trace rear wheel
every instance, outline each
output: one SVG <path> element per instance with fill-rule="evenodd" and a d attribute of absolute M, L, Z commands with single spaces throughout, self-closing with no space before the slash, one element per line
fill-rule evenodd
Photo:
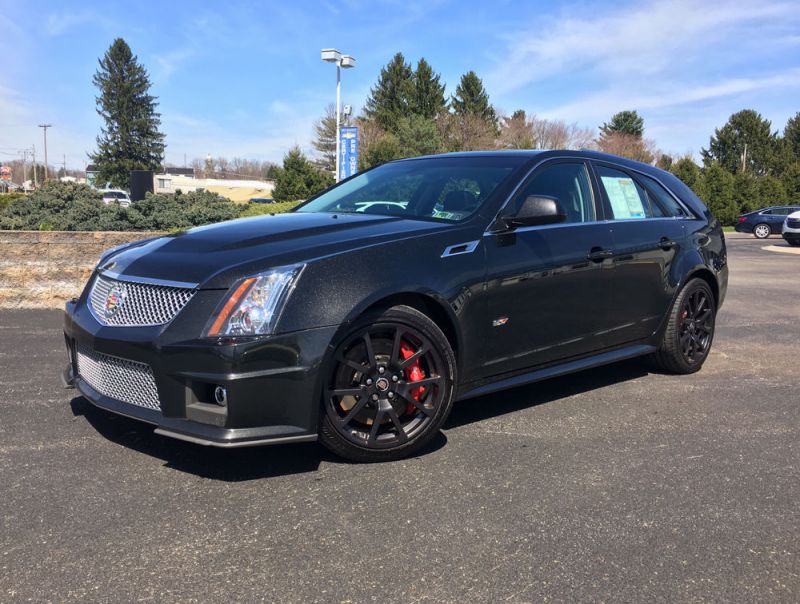
<path fill-rule="evenodd" d="M 689 281 L 681 291 L 675 301 L 671 310 L 668 323 L 658 350 L 652 357 L 658 369 L 677 374 L 689 374 L 698 371 L 702 366 L 710 351 L 715 329 L 716 301 L 707 281 L 697 278 Z"/>
<path fill-rule="evenodd" d="M 759 239 L 764 239 L 768 238 L 771 234 L 771 227 L 767 224 L 762 223 L 755 226 L 753 230 L 754 236 Z"/>
<path fill-rule="evenodd" d="M 451 410 L 455 377 L 455 357 L 447 339 L 442 332 L 427 316 L 407 306 L 398 306 L 366 315 L 356 322 L 351 330 L 339 343 L 333 355 L 323 393 L 323 414 L 320 427 L 320 442 L 334 453 L 350 460 L 364 462 L 390 461 L 411 455 L 426 444 L 435 436 Z"/>

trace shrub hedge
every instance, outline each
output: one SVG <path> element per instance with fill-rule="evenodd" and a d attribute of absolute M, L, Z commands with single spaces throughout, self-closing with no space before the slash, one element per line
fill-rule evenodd
<path fill-rule="evenodd" d="M 30 195 L 15 196 L 7 201 L 0 199 L 0 229 L 13 230 L 117 231 L 173 230 L 228 220 L 240 217 L 284 212 L 295 206 L 296 202 L 273 204 L 237 204 L 217 194 L 204 191 L 184 193 L 149 195 L 143 200 L 124 208 L 115 203 L 104 204 L 100 193 L 84 184 L 50 181 Z"/>

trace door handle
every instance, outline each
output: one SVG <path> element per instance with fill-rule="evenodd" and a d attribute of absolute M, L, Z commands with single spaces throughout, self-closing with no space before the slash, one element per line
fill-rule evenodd
<path fill-rule="evenodd" d="M 588 254 L 587 259 L 588 259 L 594 262 L 601 262 L 604 260 L 613 256 L 613 250 L 604 249 L 599 247 L 593 247 Z"/>
<path fill-rule="evenodd" d="M 662 237 L 659 242 L 659 247 L 666 251 L 674 248 L 677 246 L 677 242 L 666 237 Z"/>

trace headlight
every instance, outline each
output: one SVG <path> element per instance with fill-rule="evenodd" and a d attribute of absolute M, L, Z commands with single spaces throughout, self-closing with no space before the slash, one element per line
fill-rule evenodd
<path fill-rule="evenodd" d="M 302 265 L 279 268 L 243 279 L 232 288 L 223 305 L 215 315 L 206 331 L 206 337 L 265 335 L 272 333 L 283 306 L 303 267 Z"/>

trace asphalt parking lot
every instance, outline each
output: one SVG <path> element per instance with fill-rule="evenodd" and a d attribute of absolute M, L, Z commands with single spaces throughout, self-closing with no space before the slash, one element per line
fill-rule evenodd
<path fill-rule="evenodd" d="M 436 445 L 412 460 L 364 467 L 340 462 L 315 444 L 228 451 L 211 449 L 158 437 L 145 425 L 99 411 L 61 385 L 58 376 L 65 362 L 59 311 L 0 311 L 0 502 L 0 601 L 258 601 L 304 602 L 663 601 L 798 601 L 800 594 L 800 402 L 797 377 L 800 366 L 800 256 L 768 252 L 753 238 L 729 238 L 731 281 L 710 359 L 698 375 L 680 377 L 652 374 L 639 362 L 628 362 L 458 404 Z"/>

